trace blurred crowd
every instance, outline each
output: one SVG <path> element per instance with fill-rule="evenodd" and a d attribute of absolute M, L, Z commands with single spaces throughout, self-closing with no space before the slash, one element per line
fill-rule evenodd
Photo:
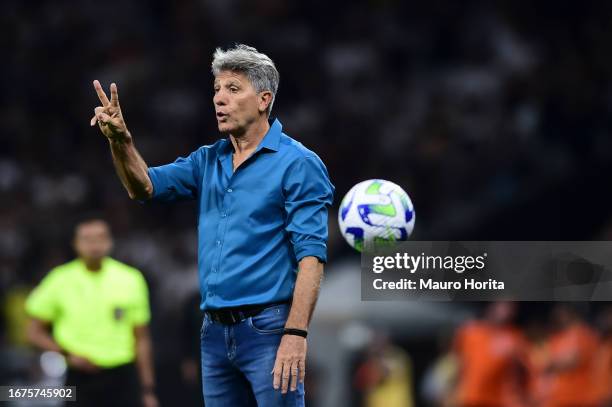
<path fill-rule="evenodd" d="M 409 344 L 407 351 L 385 335 L 376 334 L 354 370 L 353 387 L 358 395 L 356 404 L 368 407 L 406 407 L 417 405 L 436 407 L 605 407 L 612 406 L 612 307 L 608 305 L 589 310 L 589 306 L 583 303 L 549 304 L 544 307 L 539 303 L 539 313 L 533 313 L 534 306 L 526 307 L 531 312 L 521 321 L 517 320 L 518 303 L 496 302 L 482 307 L 480 318 L 468 320 L 457 327 L 452 337 L 441 338 L 438 356 L 429 363 L 423 374 L 415 375 L 410 356 L 411 352 Z"/>
<path fill-rule="evenodd" d="M 197 296 L 195 206 L 190 202 L 174 208 L 130 202 L 114 172 L 107 143 L 88 123 L 97 102 L 91 81 L 117 82 L 126 121 L 148 165 L 165 164 L 217 139 L 210 65 L 213 49 L 240 41 L 254 46 L 274 59 L 282 77 L 273 115 L 282 121 L 285 131 L 318 153 L 327 166 L 337 192 L 336 205 L 352 185 L 366 178 L 385 178 L 402 185 L 411 196 L 417 212 L 415 238 L 436 240 L 583 240 L 612 238 L 612 226 L 607 179 L 612 172 L 612 139 L 609 134 L 612 105 L 611 3 L 488 2 L 436 0 L 418 4 L 396 0 L 375 0 L 352 2 L 256 0 L 150 2 L 36 1 L 7 0 L 2 5 L 3 47 L 0 150 L 0 299 L 4 302 L 0 348 L 20 342 L 20 302 L 47 271 L 71 258 L 70 240 L 76 217 L 92 212 L 109 220 L 116 236 L 115 257 L 142 270 L 151 286 L 154 339 L 159 350 L 156 361 L 171 382 L 183 372 L 194 380 L 193 365 L 178 363 L 183 357 L 179 346 L 185 311 Z M 330 274 L 337 259 L 354 256 L 337 231 L 334 208 L 330 215 Z"/>

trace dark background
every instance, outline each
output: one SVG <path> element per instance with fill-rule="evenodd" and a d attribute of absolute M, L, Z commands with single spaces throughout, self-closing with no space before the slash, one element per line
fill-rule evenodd
<path fill-rule="evenodd" d="M 210 64 L 215 47 L 246 43 L 271 56 L 282 76 L 273 115 L 282 121 L 286 132 L 316 152 L 326 164 L 337 192 L 334 209 L 330 214 L 329 275 L 340 261 L 357 259 L 337 230 L 336 211 L 342 196 L 357 182 L 370 178 L 384 178 L 401 185 L 413 199 L 417 215 L 414 238 L 425 240 L 606 240 L 612 235 L 610 114 L 612 109 L 612 4 L 605 2 L 430 1 L 419 4 L 399 1 L 309 2 L 214 0 L 161 2 L 27 1 L 6 0 L 0 13 L 2 56 L 0 67 L 0 297 L 5 298 L 35 285 L 50 268 L 71 258 L 70 240 L 75 220 L 85 213 L 99 213 L 110 221 L 116 237 L 115 257 L 141 268 L 151 285 L 156 358 L 161 374 L 171 377 L 180 357 L 180 328 L 196 290 L 196 218 L 194 205 L 144 206 L 129 200 L 114 172 L 106 140 L 88 121 L 98 103 L 91 81 L 98 78 L 105 88 L 116 81 L 124 115 L 139 149 L 149 166 L 167 163 L 217 139 Z M 10 332 L 16 309 L 6 305 L 2 341 L 7 350 L 19 342 Z M 171 394 L 171 379 L 161 392 Z M 522 304 L 528 310 L 541 310 L 536 305 Z"/>

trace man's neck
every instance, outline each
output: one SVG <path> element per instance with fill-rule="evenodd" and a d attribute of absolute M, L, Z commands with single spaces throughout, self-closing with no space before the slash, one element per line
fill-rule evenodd
<path fill-rule="evenodd" d="M 236 154 L 241 155 L 254 151 L 268 132 L 270 127 L 267 118 L 255 122 L 246 129 L 243 134 L 237 135 L 230 134 L 230 138 Z"/>
<path fill-rule="evenodd" d="M 97 272 L 101 270 L 102 266 L 102 259 L 81 259 L 85 265 L 87 270 L 93 272 Z"/>

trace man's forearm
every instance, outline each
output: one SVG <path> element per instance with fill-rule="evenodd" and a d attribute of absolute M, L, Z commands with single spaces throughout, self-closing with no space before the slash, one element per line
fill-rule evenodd
<path fill-rule="evenodd" d="M 136 360 L 141 386 L 145 390 L 153 391 L 155 385 L 154 374 L 154 370 L 152 360 L 152 345 L 149 330 L 147 326 L 143 326 L 135 328 L 136 344 Z"/>
<path fill-rule="evenodd" d="M 134 145 L 133 141 L 130 136 L 129 139 L 124 141 L 109 141 L 114 164 L 117 173 L 122 183 L 128 192 L 131 199 L 147 200 L 152 196 L 153 187 L 148 175 L 148 167 L 138 152 Z"/>
<path fill-rule="evenodd" d="M 316 304 L 323 275 L 323 264 L 316 257 L 308 256 L 302 259 L 299 264 L 299 270 L 293 296 L 292 304 L 288 319 L 286 323 L 286 327 L 307 330 L 309 324 Z"/>
<path fill-rule="evenodd" d="M 30 343 L 39 349 L 45 351 L 52 351 L 62 353 L 64 352 L 62 348 L 58 345 L 49 333 L 46 325 L 42 322 L 38 320 L 30 320 L 28 324 L 27 331 L 27 338 Z"/>

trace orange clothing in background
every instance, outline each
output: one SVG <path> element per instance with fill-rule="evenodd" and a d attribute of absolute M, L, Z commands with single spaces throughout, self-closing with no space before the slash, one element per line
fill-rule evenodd
<path fill-rule="evenodd" d="M 496 326 L 485 322 L 471 322 L 460 329 L 455 338 L 454 349 L 459 361 L 459 374 L 455 402 L 460 406 L 482 406 L 497 407 L 518 406 L 522 405 L 520 400 L 526 395 L 526 390 L 521 383 L 521 366 L 526 362 L 526 343 L 519 331 L 511 327 Z"/>
<path fill-rule="evenodd" d="M 612 337 L 602 340 L 597 358 L 597 371 L 598 393 L 601 399 L 607 401 L 612 406 Z"/>
<path fill-rule="evenodd" d="M 544 341 L 531 343 L 529 346 L 528 355 L 529 361 L 528 365 L 530 372 L 528 376 L 529 380 L 528 385 L 529 398 L 534 406 L 541 406 L 544 399 L 548 392 L 550 377 L 546 373 L 546 369 L 549 359 L 549 355 L 548 344 Z"/>
<path fill-rule="evenodd" d="M 582 323 L 576 323 L 571 326 L 552 336 L 549 343 L 550 357 L 553 363 L 564 360 L 571 355 L 576 355 L 577 361 L 575 366 L 562 370 L 558 370 L 550 373 L 550 384 L 549 391 L 544 403 L 545 407 L 585 407 L 598 405 L 601 401 L 601 397 L 598 384 L 597 359 L 599 348 L 599 341 L 595 332 L 589 327 Z"/>

